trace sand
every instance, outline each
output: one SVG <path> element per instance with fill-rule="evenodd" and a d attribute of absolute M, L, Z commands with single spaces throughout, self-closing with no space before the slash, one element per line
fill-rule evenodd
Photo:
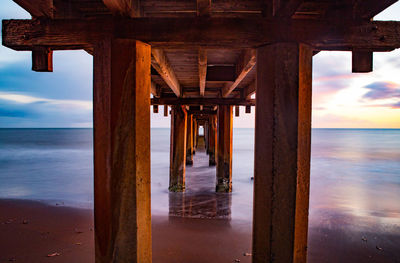
<path fill-rule="evenodd" d="M 0 262 L 69 262 L 67 263 L 94 262 L 94 239 L 92 210 L 88 210 L 58 206 L 50 206 L 41 202 L 14 200 L 0 200 Z M 152 216 L 153 242 L 153 262 L 167 263 L 172 262 L 234 262 L 235 259 L 239 259 L 243 262 L 250 262 L 250 257 L 242 254 L 250 252 L 251 236 L 251 226 L 247 223 L 232 226 L 229 220 L 191 219 L 171 217 Z M 51 257 L 46 256 L 59 252 L 59 255 Z"/>
<path fill-rule="evenodd" d="M 42 262 L 63 262 L 67 263 L 94 262 L 93 221 L 92 210 L 88 210 L 58 206 L 51 206 L 40 202 L 16 200 L 0 200 L 0 263 L 7 262 L 27 262 L 31 263 Z M 233 262 L 238 259 L 242 262 L 251 262 L 250 256 L 242 255 L 250 252 L 251 242 L 251 225 L 247 222 L 232 221 L 227 219 L 196 219 L 172 217 L 153 216 L 152 222 L 153 240 L 153 262 L 158 263 L 180 262 L 184 263 Z M 341 223 L 332 221 L 330 227 L 311 227 L 309 231 L 309 243 L 308 262 L 316 263 L 351 262 L 400 262 L 400 235 L 394 234 L 370 233 L 354 231 L 347 227 L 342 217 Z M 47 256 L 55 253 L 60 254 L 52 257 Z"/>

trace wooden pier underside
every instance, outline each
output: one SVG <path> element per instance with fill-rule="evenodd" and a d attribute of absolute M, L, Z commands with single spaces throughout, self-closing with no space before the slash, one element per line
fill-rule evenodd
<path fill-rule="evenodd" d="M 210 165 L 217 165 L 217 177 L 221 180 L 216 190 L 229 192 L 232 188 L 232 106 L 246 106 L 246 112 L 250 112 L 250 106 L 256 106 L 254 192 L 253 262 L 306 262 L 309 186 L 311 114 L 312 56 L 322 50 L 352 51 L 352 72 L 372 72 L 373 52 L 391 51 L 400 47 L 400 21 L 374 21 L 373 17 L 397 1 L 395 0 L 232 0 L 145 0 L 13 0 L 33 16 L 28 20 L 3 20 L 2 25 L 2 44 L 15 50 L 32 50 L 32 69 L 40 72 L 53 70 L 52 51 L 83 49 L 94 56 L 94 149 L 96 262 L 151 262 L 150 173 L 150 105 L 164 106 L 164 116 L 168 116 L 168 104 L 171 108 L 171 144 L 170 191 L 185 191 L 185 165 L 191 163 L 196 148 L 199 126 L 204 126 Z"/>

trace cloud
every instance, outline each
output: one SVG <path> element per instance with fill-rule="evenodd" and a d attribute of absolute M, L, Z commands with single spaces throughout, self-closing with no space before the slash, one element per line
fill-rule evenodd
<path fill-rule="evenodd" d="M 374 123 L 368 120 L 367 120 L 360 118 L 348 116 L 344 116 L 335 114 L 325 114 L 321 115 L 313 114 L 312 126 L 314 127 L 323 128 L 363 128 L 374 127 Z"/>
<path fill-rule="evenodd" d="M 40 104 L 49 104 L 67 107 L 72 107 L 76 108 L 76 107 L 87 110 L 92 110 L 92 103 L 91 101 L 69 100 L 49 99 L 45 98 L 40 98 L 32 96 L 10 93 L 0 92 L 0 100 L 7 100 L 15 103 L 28 104 L 33 104 L 31 103 Z"/>
<path fill-rule="evenodd" d="M 400 109 L 400 101 L 396 103 L 391 105 L 392 108 L 396 109 Z"/>
<path fill-rule="evenodd" d="M 375 82 L 365 86 L 365 89 L 370 90 L 362 97 L 364 98 L 373 100 L 382 99 L 400 98 L 400 86 L 394 83 L 386 82 Z"/>
<path fill-rule="evenodd" d="M 0 127 L 91 127 L 92 119 L 92 101 L 69 100 L 51 99 L 32 96 L 23 94 L 0 92 Z"/>

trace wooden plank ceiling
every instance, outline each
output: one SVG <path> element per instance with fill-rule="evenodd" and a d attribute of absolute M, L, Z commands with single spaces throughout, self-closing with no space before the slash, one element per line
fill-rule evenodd
<path fill-rule="evenodd" d="M 306 19 L 315 20 L 333 17 L 363 21 L 369 20 L 374 16 L 395 2 L 395 0 L 271 0 L 141 0 L 19 0 L 13 0 L 18 4 L 30 12 L 33 17 L 44 17 L 52 19 L 89 19 L 109 16 L 142 17 L 195 17 L 199 16 L 204 18 L 213 17 L 262 18 L 262 17 L 284 19 Z M 247 99 L 255 92 L 255 51 L 250 49 L 212 49 L 196 48 L 176 49 L 172 47 L 168 49 L 152 49 L 152 93 L 155 98 L 172 98 L 176 97 L 187 98 L 236 98 Z"/>

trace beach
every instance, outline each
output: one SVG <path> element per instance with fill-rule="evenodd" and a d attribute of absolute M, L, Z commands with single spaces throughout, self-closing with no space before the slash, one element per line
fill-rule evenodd
<path fill-rule="evenodd" d="M 0 176 L 0 262 L 90 262 L 94 262 L 94 255 L 91 148 L 91 129 L 40 129 L 14 130 L 0 129 L 0 167 L 3 172 Z M 308 251 L 308 262 L 400 262 L 400 179 L 399 130 L 332 130 L 313 130 Z M 234 129 L 233 190 L 231 194 L 215 194 L 215 167 L 208 167 L 208 157 L 201 147 L 196 152 L 193 166 L 187 166 L 186 180 L 187 188 L 185 193 L 169 193 L 167 189 L 169 160 L 168 129 L 152 129 L 152 220 L 153 262 L 194 262 L 251 262 L 252 196 L 253 129 Z"/>
<path fill-rule="evenodd" d="M 54 262 L 61 263 L 74 262 L 79 263 L 94 262 L 94 247 L 93 214 L 91 210 L 48 205 L 40 202 L 2 199 L 0 203 L 0 252 L 0 262 Z M 172 217 L 153 216 L 152 221 L 153 247 L 153 262 L 157 263 L 168 262 L 234 262 L 238 260 L 242 262 L 250 262 L 251 225 L 245 223 L 233 226 L 225 220 L 196 219 Z M 337 226 L 342 223 L 341 227 L 323 226 L 319 227 L 311 227 L 309 233 L 309 243 L 308 262 L 400 262 L 398 246 L 400 239 L 400 235 L 369 233 L 352 230 L 349 226 L 342 222 L 335 222 Z"/>

